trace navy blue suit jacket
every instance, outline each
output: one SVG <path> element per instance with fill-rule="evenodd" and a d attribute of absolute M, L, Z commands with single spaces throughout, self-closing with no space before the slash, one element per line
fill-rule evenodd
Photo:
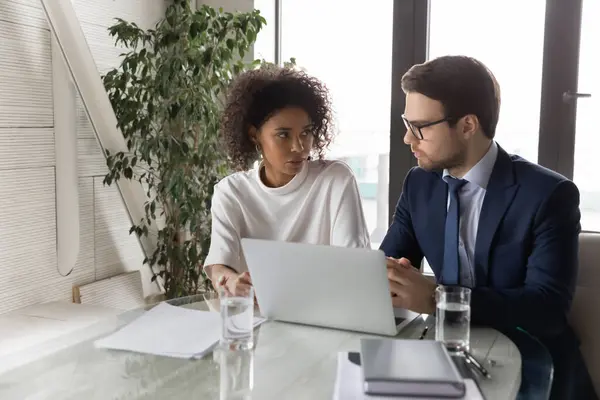
<path fill-rule="evenodd" d="M 499 147 L 498 155 L 487 188 L 480 216 L 475 246 L 474 263 L 476 285 L 472 290 L 471 306 L 473 323 L 487 325 L 508 333 L 518 327 L 539 338 L 549 349 L 555 363 L 555 381 L 563 379 L 557 375 L 561 369 L 557 364 L 567 364 L 561 354 L 575 351 L 579 356 L 577 363 L 582 364 L 578 343 L 566 320 L 575 290 L 578 265 L 578 238 L 580 230 L 579 192 L 575 184 L 561 175 L 513 155 L 509 155 Z M 447 207 L 447 186 L 440 173 L 415 167 L 407 174 L 391 225 L 380 247 L 388 257 L 407 257 L 415 267 L 426 257 L 436 277 L 440 276 L 443 261 L 445 220 Z"/>

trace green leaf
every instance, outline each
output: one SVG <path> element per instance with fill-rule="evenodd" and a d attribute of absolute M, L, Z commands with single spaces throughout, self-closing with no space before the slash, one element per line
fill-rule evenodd
<path fill-rule="evenodd" d="M 129 232 L 152 240 L 155 251 L 144 261 L 156 269 L 156 276 L 163 277 L 167 296 L 195 294 L 198 289 L 212 287 L 200 267 L 210 246 L 211 215 L 210 210 L 214 184 L 232 171 L 230 161 L 220 145 L 219 131 L 224 91 L 235 76 L 247 69 L 260 67 L 260 62 L 242 60 L 265 22 L 259 12 L 230 13 L 205 5 L 193 12 L 189 0 L 174 0 L 167 8 L 164 18 L 153 28 L 145 30 L 132 23 L 118 19 L 108 32 L 118 45 L 125 48 L 121 65 L 101 77 L 127 147 L 127 152 L 113 153 L 105 149 L 108 172 L 102 182 L 108 186 L 121 179 L 133 179 L 134 171 L 147 196 L 144 217 Z M 173 240 L 182 232 L 186 232 L 185 241 Z M 157 213 L 162 222 L 158 224 Z"/>

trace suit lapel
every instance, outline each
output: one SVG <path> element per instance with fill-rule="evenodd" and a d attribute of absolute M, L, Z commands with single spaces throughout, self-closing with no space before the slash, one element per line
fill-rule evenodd
<path fill-rule="evenodd" d="M 447 211 L 447 186 L 440 176 L 440 180 L 433 187 L 429 204 L 427 208 L 427 231 L 433 245 L 430 247 L 436 250 L 427 258 L 430 265 L 436 276 L 440 275 L 443 263 L 445 223 Z"/>
<path fill-rule="evenodd" d="M 488 282 L 489 255 L 495 234 L 508 208 L 512 202 L 518 186 L 515 180 L 512 162 L 509 155 L 504 150 L 498 146 L 498 156 L 488 184 L 479 220 L 475 248 L 475 266 L 476 286 L 487 286 Z"/>

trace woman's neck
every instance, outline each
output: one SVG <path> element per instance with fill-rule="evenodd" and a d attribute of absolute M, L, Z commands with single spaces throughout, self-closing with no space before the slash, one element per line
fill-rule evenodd
<path fill-rule="evenodd" d="M 290 182 L 294 177 L 294 176 L 289 175 L 275 172 L 270 168 L 263 164 L 261 168 L 259 176 L 265 186 L 275 188 L 284 186 Z"/>

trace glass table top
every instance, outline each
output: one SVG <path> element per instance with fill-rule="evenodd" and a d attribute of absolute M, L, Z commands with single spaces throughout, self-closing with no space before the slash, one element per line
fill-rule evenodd
<path fill-rule="evenodd" d="M 136 318 L 152 305 L 142 309 L 132 310 L 104 320 L 23 353 L 23 357 L 34 360 L 0 374 L 0 399 L 171 399 L 220 399 L 227 388 L 237 387 L 246 392 L 245 398 L 260 399 L 331 399 L 335 382 L 337 355 L 339 351 L 358 351 L 361 337 L 374 337 L 372 335 L 273 321 L 267 321 L 255 329 L 254 350 L 233 352 L 218 348 L 201 359 L 190 360 L 95 348 L 93 341 L 110 334 Z M 474 327 L 471 336 L 472 353 L 484 363 L 493 358 L 494 366 L 488 368 L 494 379 L 481 381 L 480 386 L 487 399 L 511 399 L 519 388 L 521 361 L 519 351 L 509 339 L 493 329 Z M 212 296 L 199 295 L 167 301 L 173 305 L 218 312 L 218 300 Z M 399 333 L 398 338 L 418 338 L 426 324 L 421 317 Z M 430 329 L 425 339 L 434 339 L 434 332 Z"/>

